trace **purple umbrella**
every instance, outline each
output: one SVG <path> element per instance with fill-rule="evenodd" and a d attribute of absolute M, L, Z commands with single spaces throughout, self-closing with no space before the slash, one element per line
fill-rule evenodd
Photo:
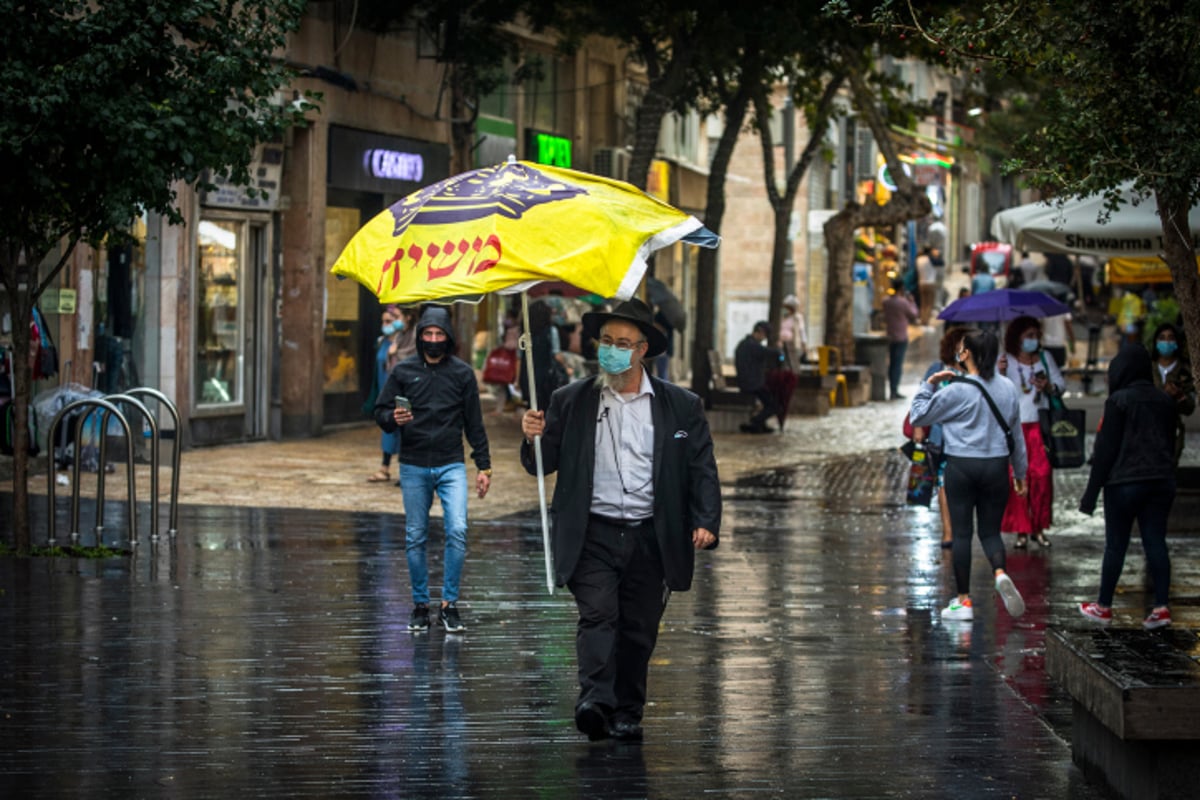
<path fill-rule="evenodd" d="M 1069 306 L 1042 292 L 1013 289 L 1000 289 L 960 298 L 949 305 L 938 315 L 939 319 L 952 322 L 993 322 L 1008 321 L 1021 316 L 1043 318 L 1069 313 Z"/>

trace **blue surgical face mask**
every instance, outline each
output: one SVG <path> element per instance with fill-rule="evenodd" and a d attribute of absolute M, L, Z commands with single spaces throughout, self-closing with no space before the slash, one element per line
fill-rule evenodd
<path fill-rule="evenodd" d="M 622 349 L 612 345 L 600 344 L 597 349 L 597 355 L 600 367 L 607 373 L 615 375 L 623 373 L 631 368 L 632 350 Z"/>
<path fill-rule="evenodd" d="M 1034 353 L 1038 351 L 1039 347 L 1039 340 L 1036 338 L 1022 338 L 1022 348 L 1025 353 Z"/>
<path fill-rule="evenodd" d="M 402 328 L 397 327 L 398 323 L 394 321 L 382 326 L 381 331 L 383 335 L 387 336 L 391 335 Z"/>
<path fill-rule="evenodd" d="M 1174 341 L 1164 340 L 1156 341 L 1156 348 L 1159 354 L 1165 356 L 1169 356 L 1175 354 L 1178 349 L 1178 343 Z"/>

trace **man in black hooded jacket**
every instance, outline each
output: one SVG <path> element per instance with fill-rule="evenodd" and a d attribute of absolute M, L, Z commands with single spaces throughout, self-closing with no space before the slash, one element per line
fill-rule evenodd
<path fill-rule="evenodd" d="M 481 499 L 488 493 L 492 471 L 487 436 L 483 423 L 478 386 L 473 368 L 454 355 L 455 345 L 448 310 L 433 305 L 424 311 L 416 327 L 416 354 L 400 361 L 391 371 L 374 406 L 375 419 L 384 432 L 401 431 L 400 474 L 406 521 L 406 553 L 414 605 L 408 629 L 422 632 L 430 627 L 428 572 L 426 553 L 429 513 L 435 493 L 441 501 L 444 517 L 445 540 L 443 582 L 439 622 L 451 633 L 465 629 L 456 606 L 466 549 L 468 488 L 462 441 L 465 432 L 476 467 L 475 490 Z"/>

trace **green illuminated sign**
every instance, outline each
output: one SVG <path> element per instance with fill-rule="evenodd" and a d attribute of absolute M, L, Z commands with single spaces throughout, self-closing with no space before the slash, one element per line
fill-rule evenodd
<path fill-rule="evenodd" d="M 532 162 L 567 168 L 572 166 L 572 143 L 569 138 L 527 129 L 527 156 Z"/>

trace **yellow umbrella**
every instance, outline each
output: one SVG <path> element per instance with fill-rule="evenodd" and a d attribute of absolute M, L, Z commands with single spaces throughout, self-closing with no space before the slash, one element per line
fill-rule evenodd
<path fill-rule="evenodd" d="M 576 171 L 510 160 L 507 164 L 470 171 L 447 179 L 409 195 L 367 223 L 351 240 L 331 270 L 337 276 L 354 278 L 376 294 L 381 302 L 403 304 L 461 299 L 474 300 L 489 292 L 516 293 L 542 281 L 562 281 L 601 296 L 630 299 L 645 274 L 647 255 L 680 239 L 715 247 L 718 240 L 693 217 L 623 182 Z"/>
<path fill-rule="evenodd" d="M 334 275 L 356 279 L 386 303 L 477 301 L 488 293 L 520 293 L 543 281 L 562 281 L 602 297 L 631 298 L 645 275 L 648 255 L 679 240 L 714 248 L 720 240 L 695 218 L 623 182 L 566 169 L 508 159 L 506 164 L 474 170 L 441 181 L 407 196 L 374 218 L 355 234 L 331 269 Z M 554 590 L 540 441 L 535 442 L 548 588 Z M 530 376 L 535 373 L 528 332 L 521 338 Z M 537 411 L 537 397 L 530 380 L 530 407 Z M 523 309 L 528 330 L 528 297 L 523 295 Z"/>

